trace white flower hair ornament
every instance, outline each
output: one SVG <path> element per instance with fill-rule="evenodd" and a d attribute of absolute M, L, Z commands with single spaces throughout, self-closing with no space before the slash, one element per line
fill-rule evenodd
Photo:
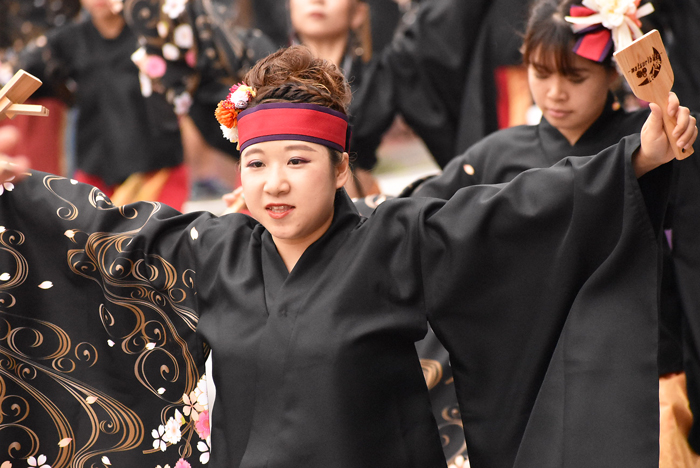
<path fill-rule="evenodd" d="M 232 86 L 226 99 L 219 102 L 215 114 L 216 118 L 220 125 L 225 138 L 234 143 L 238 143 L 238 121 L 237 117 L 240 112 L 248 107 L 251 99 L 255 97 L 256 91 L 249 86 L 243 83 Z"/>
<path fill-rule="evenodd" d="M 577 55 L 599 62 L 604 61 L 612 51 L 617 51 L 627 46 L 643 35 L 640 19 L 655 11 L 652 3 L 647 3 L 640 7 L 640 0 L 583 0 L 581 5 L 573 5 L 570 10 L 570 16 L 565 17 L 566 21 L 572 24 L 572 30 L 579 37 L 573 50 Z"/>

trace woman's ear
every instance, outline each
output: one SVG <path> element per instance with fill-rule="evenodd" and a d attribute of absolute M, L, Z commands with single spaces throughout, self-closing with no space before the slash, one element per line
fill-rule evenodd
<path fill-rule="evenodd" d="M 608 89 L 616 89 L 620 85 L 620 81 L 622 78 L 615 67 L 612 67 L 607 70 L 608 80 Z"/>
<path fill-rule="evenodd" d="M 349 154 L 345 151 L 342 156 L 342 160 L 339 164 L 335 166 L 336 176 L 336 189 L 343 187 L 347 181 L 350 175 L 349 160 Z"/>
<path fill-rule="evenodd" d="M 369 5 L 367 2 L 359 0 L 361 1 L 356 1 L 351 15 L 351 19 L 350 24 L 351 30 L 356 31 L 362 27 L 368 20 L 369 16 Z"/>

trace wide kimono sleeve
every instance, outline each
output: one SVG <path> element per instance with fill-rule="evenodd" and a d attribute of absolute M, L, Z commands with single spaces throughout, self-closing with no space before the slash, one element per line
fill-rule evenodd
<path fill-rule="evenodd" d="M 0 190 L 0 409 L 0 464 L 5 461 L 24 467 L 29 456 L 52 467 L 142 466 L 175 465 L 181 457 L 194 467 L 208 460 L 209 432 L 204 363 L 208 350 L 195 333 L 199 316 L 196 299 L 196 266 L 193 249 L 200 232 L 205 232 L 210 215 L 183 215 L 162 204 L 147 202 L 116 207 L 97 189 L 57 176 L 33 172 L 20 184 L 5 183 Z"/>
<path fill-rule="evenodd" d="M 630 161 L 640 142 L 637 134 L 593 157 L 567 158 L 551 168 L 527 171 L 506 185 L 465 187 L 448 201 L 427 200 L 421 215 L 421 257 L 426 306 L 432 327 L 449 352 L 472 467 L 650 467 L 658 465 L 658 422 L 657 321 L 659 260 L 658 235 L 670 181 L 670 165 L 663 166 L 637 180 Z"/>

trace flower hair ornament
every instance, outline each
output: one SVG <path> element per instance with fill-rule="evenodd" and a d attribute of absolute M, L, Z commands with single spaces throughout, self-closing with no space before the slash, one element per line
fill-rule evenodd
<path fill-rule="evenodd" d="M 640 19 L 654 11 L 652 3 L 647 3 L 640 7 L 640 0 L 583 0 L 581 5 L 573 5 L 570 9 L 570 16 L 565 17 L 566 21 L 572 23 L 572 30 L 579 37 L 573 49 L 574 53 L 585 58 L 598 62 L 603 62 L 613 50 L 620 50 L 642 36 Z"/>
<path fill-rule="evenodd" d="M 242 82 L 231 87 L 228 95 L 225 100 L 220 101 L 215 111 L 215 116 L 221 127 L 224 137 L 234 143 L 238 143 L 239 139 L 238 130 L 238 114 L 247 108 L 252 98 L 256 96 L 256 91 Z"/>

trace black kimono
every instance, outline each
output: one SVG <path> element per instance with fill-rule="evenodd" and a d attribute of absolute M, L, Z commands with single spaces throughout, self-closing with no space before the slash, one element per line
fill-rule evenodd
<path fill-rule="evenodd" d="M 3 413 L 1 453 L 19 457 L 46 453 L 53 468 L 66 466 L 72 457 L 90 466 L 106 455 L 114 466 L 173 465 L 180 456 L 195 465 L 204 429 L 191 421 L 193 411 L 203 415 L 206 406 L 193 404 L 207 346 L 211 346 L 217 394 L 211 436 L 211 467 L 438 467 L 446 464 L 414 345 L 425 334 L 428 321 L 450 352 L 472 467 L 652 467 L 658 464 L 658 393 L 656 368 L 658 228 L 669 178 L 668 164 L 636 180 L 630 160 L 640 141 L 635 135 L 595 157 L 567 159 L 552 168 L 530 172 L 505 185 L 465 188 L 450 200 L 404 199 L 384 202 L 369 219 L 360 217 L 342 189 L 336 196 L 334 218 L 328 231 L 307 249 L 289 274 L 267 230 L 246 215 L 180 214 L 155 202 L 113 207 L 95 189 L 38 172 L 0 196 L 1 293 L 0 378 L 4 406 L 17 402 L 15 411 Z M 20 438 L 33 441 L 11 451 L 8 446 Z"/>
<path fill-rule="evenodd" d="M 630 113 L 620 110 L 613 110 L 612 96 L 608 101 L 601 115 L 575 144 L 571 145 L 565 137 L 544 118 L 537 126 L 520 126 L 503 130 L 489 136 L 449 163 L 441 175 L 417 182 L 404 191 L 403 196 L 422 196 L 449 199 L 462 187 L 480 184 L 491 184 L 507 182 L 526 170 L 551 166 L 568 155 L 583 156 L 613 144 L 626 135 L 640 131 L 648 115 L 648 109 Z M 679 287 L 674 269 L 670 242 L 664 241 L 663 246 L 663 281 L 661 285 L 661 312 L 659 324 L 659 352 L 658 359 L 659 375 L 684 371 L 682 309 L 679 300 Z M 447 352 L 441 349 L 435 336 L 429 333 L 424 342 L 419 343 L 419 356 L 437 361 L 446 369 L 449 365 Z M 664 226 L 668 239 L 676 236 L 673 232 L 677 230 L 688 231 L 688 221 L 675 218 L 674 212 L 679 202 L 673 198 L 666 216 Z M 443 402 L 441 406 L 448 407 L 454 400 L 450 398 L 451 387 L 443 385 L 430 396 Z M 700 199 L 685 196 L 680 204 L 695 211 Z M 686 170 L 676 162 L 675 179 Z M 686 180 L 692 180 L 695 170 L 685 175 Z M 697 400 L 696 393 L 691 391 L 691 402 Z"/>

